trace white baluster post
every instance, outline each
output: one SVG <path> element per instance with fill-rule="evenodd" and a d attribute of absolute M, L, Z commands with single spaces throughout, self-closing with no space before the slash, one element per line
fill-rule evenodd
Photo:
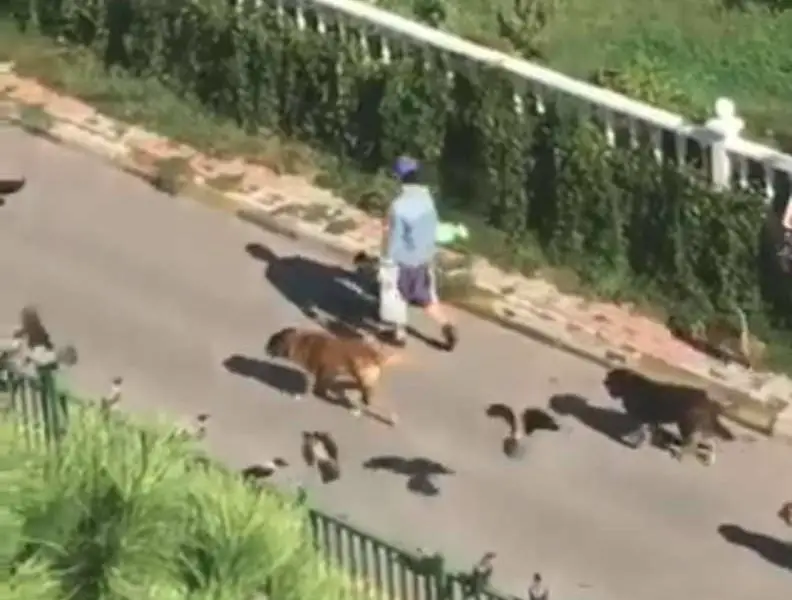
<path fill-rule="evenodd" d="M 714 135 L 715 139 L 711 147 L 711 177 L 714 187 L 720 190 L 729 189 L 731 182 L 732 166 L 728 151 L 728 141 L 739 137 L 745 125 L 744 120 L 737 116 L 734 102 L 728 98 L 722 97 L 715 102 L 715 117 L 707 121 L 706 126 Z"/>

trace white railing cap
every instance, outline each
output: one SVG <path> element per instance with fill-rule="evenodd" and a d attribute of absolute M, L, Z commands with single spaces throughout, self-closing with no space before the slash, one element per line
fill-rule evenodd
<path fill-rule="evenodd" d="M 680 115 L 637 101 L 618 93 L 586 83 L 539 65 L 478 44 L 358 0 L 310 0 L 305 4 L 313 4 L 326 9 L 343 13 L 352 18 L 363 21 L 395 34 L 415 40 L 452 54 L 460 55 L 503 70 L 539 85 L 563 92 L 595 105 L 670 129 L 676 129 L 685 123 L 685 119 Z"/>
<path fill-rule="evenodd" d="M 665 130 L 709 144 L 713 141 L 712 132 L 705 127 L 689 122 L 682 116 L 630 98 L 621 94 L 581 81 L 539 65 L 478 44 L 358 0 L 304 0 L 304 4 L 314 6 L 327 12 L 336 12 L 379 29 L 383 34 L 411 39 L 445 52 L 499 68 L 519 78 L 529 80 L 535 86 L 566 94 L 584 102 L 647 124 L 656 128 Z M 765 145 L 748 141 L 738 137 L 726 140 L 728 151 L 777 169 L 792 172 L 792 156 Z M 729 110 L 723 101 L 732 101 L 721 98 L 721 110 Z M 294 4 L 301 4 L 300 0 L 287 0 Z"/>

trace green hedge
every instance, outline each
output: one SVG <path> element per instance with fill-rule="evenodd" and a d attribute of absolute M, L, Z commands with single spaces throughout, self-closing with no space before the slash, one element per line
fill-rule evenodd
<path fill-rule="evenodd" d="M 27 444 L 6 414 L 0 421 L 0 595 L 5 600 L 61 600 L 180 599 L 246 600 L 265 596 L 273 600 L 343 600 L 352 596 L 352 581 L 324 564 L 313 546 L 306 507 L 273 492 L 255 492 L 236 474 L 210 464 L 196 466 L 197 446 L 169 426 L 131 426 L 121 419 L 108 419 L 100 410 L 75 404 L 68 431 L 55 448 L 45 444 Z"/>
<path fill-rule="evenodd" d="M 255 12 L 233 10 L 226 0 L 17 0 L 17 18 L 24 23 L 35 23 L 48 34 L 91 48 L 110 66 L 117 65 L 136 74 L 155 77 L 185 97 L 197 99 L 213 113 L 234 120 L 247 131 L 274 131 L 306 141 L 336 157 L 335 169 L 345 173 L 350 167 L 373 175 L 387 169 L 396 154 L 409 153 L 425 160 L 444 208 L 464 211 L 503 231 L 512 255 L 524 255 L 532 240 L 539 240 L 546 261 L 573 270 L 598 294 L 612 299 L 649 300 L 661 304 L 678 321 L 689 323 L 732 311 L 736 302 L 754 316 L 764 312 L 757 248 L 766 210 L 758 194 L 714 192 L 693 170 L 658 164 L 647 150 L 610 149 L 593 123 L 580 117 L 578 107 L 552 103 L 540 114 L 526 93 L 524 115 L 514 111 L 514 83 L 499 72 L 454 62 L 429 51 L 392 44 L 389 65 L 365 55 L 356 32 L 329 24 L 326 35 L 315 33 L 311 14 L 306 29 L 300 32 L 293 14 L 279 19 L 272 3 Z M 378 56 L 379 39 L 368 37 L 369 50 Z M 536 269 L 541 261 L 532 256 L 522 266 Z M 38 8 L 33 20 L 31 6 Z"/>

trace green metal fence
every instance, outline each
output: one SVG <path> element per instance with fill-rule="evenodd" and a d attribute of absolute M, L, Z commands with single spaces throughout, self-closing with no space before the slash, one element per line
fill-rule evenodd
<path fill-rule="evenodd" d="M 28 444 L 43 445 L 55 447 L 60 436 L 65 432 L 68 418 L 68 394 L 58 390 L 53 373 L 42 370 L 38 377 L 30 377 L 5 370 L 0 373 L 0 410 L 6 411 L 14 417 L 11 421 L 17 426 L 21 437 Z"/>
<path fill-rule="evenodd" d="M 471 573 L 450 571 L 440 555 L 422 556 L 399 548 L 359 529 L 340 518 L 332 516 L 314 508 L 309 508 L 309 521 L 315 547 L 329 563 L 349 574 L 352 580 L 361 584 L 352 592 L 356 600 L 462 600 L 470 598 L 480 600 L 506 600 L 510 597 L 491 591 Z M 76 401 L 58 387 L 52 373 L 42 371 L 38 377 L 20 375 L 7 371 L 0 371 L 0 410 L 12 417 L 11 421 L 19 428 L 20 438 L 30 444 L 45 445 L 56 450 L 58 441 L 65 431 L 68 423 L 70 405 Z"/>
<path fill-rule="evenodd" d="M 462 600 L 468 598 L 483 600 L 506 600 L 507 596 L 502 595 L 477 584 L 473 573 L 455 572 L 449 570 L 442 557 L 438 555 L 421 556 L 397 547 L 359 529 L 342 519 L 311 508 L 309 512 L 313 537 L 318 551 L 324 554 L 329 563 L 349 573 L 353 579 L 367 582 L 369 590 L 363 590 L 365 597 L 414 600 Z"/>

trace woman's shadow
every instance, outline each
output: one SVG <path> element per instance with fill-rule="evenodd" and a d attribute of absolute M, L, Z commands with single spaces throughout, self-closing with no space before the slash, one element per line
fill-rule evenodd
<path fill-rule="evenodd" d="M 246 244 L 246 251 L 252 257 L 266 264 L 265 275 L 268 282 L 287 300 L 301 310 L 305 316 L 323 325 L 325 321 L 340 329 L 376 331 L 377 309 L 376 299 L 369 294 L 353 272 L 336 265 L 320 262 L 300 255 L 278 256 L 268 248 L 257 243 Z"/>

